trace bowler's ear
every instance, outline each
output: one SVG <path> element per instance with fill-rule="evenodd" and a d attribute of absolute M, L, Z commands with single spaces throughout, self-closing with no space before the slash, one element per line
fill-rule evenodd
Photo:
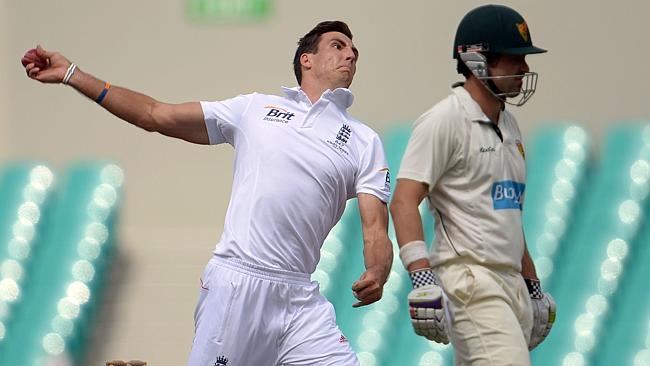
<path fill-rule="evenodd" d="M 302 53 L 300 57 L 300 63 L 304 68 L 309 69 L 312 67 L 312 62 L 311 57 L 312 55 L 308 53 Z"/>

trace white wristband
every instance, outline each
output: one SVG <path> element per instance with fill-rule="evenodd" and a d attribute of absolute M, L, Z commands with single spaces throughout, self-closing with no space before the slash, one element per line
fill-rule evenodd
<path fill-rule="evenodd" d="M 65 85 L 67 85 L 70 79 L 74 73 L 77 67 L 76 64 L 72 63 L 71 64 L 67 70 L 62 82 Z"/>
<path fill-rule="evenodd" d="M 404 266 L 408 271 L 408 266 L 412 263 L 418 260 L 423 259 L 428 259 L 428 253 L 426 245 L 424 241 L 420 240 L 416 240 L 408 243 L 401 247 L 399 255 Z"/>

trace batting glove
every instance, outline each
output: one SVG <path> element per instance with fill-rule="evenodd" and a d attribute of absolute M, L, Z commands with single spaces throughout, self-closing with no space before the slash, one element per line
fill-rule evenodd
<path fill-rule="evenodd" d="M 555 321 L 556 315 L 556 303 L 549 293 L 545 293 L 541 291 L 541 286 L 538 280 L 525 279 L 531 299 L 533 314 L 533 326 L 529 346 L 529 350 L 533 349 L 541 343 L 548 336 Z"/>
<path fill-rule="evenodd" d="M 447 329 L 445 311 L 444 307 L 446 300 L 444 293 L 434 273 L 431 269 L 423 269 L 409 273 L 414 288 L 408 296 L 411 320 L 415 333 L 428 339 L 439 343 L 448 344 L 449 340 Z"/>

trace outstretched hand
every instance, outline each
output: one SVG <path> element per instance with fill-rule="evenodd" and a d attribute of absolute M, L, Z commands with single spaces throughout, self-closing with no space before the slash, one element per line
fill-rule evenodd
<path fill-rule="evenodd" d="M 381 299 L 383 291 L 383 284 L 377 274 L 369 270 L 362 274 L 359 280 L 355 281 L 352 286 L 352 290 L 354 295 L 359 301 L 352 305 L 354 308 L 371 304 Z"/>
<path fill-rule="evenodd" d="M 22 63 L 28 76 L 33 79 L 45 83 L 61 83 L 71 62 L 58 52 L 53 52 L 47 51 L 38 44 L 37 48 L 28 50 L 20 61 Z"/>

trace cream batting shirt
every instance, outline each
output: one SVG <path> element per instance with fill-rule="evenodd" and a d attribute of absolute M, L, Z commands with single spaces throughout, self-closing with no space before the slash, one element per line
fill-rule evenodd
<path fill-rule="evenodd" d="M 233 257 L 252 264 L 302 273 L 313 273 L 320 258 L 320 249 L 328 233 L 339 220 L 345 208 L 346 201 L 362 193 L 372 194 L 386 203 L 390 194 L 389 174 L 382 144 L 377 133 L 347 114 L 347 108 L 352 104 L 353 96 L 348 89 L 327 90 L 316 103 L 312 104 L 300 88 L 284 88 L 285 96 L 266 95 L 255 93 L 215 102 L 201 102 L 209 138 L 211 144 L 229 143 L 235 150 L 233 187 L 222 236 L 214 252 L 221 257 Z"/>
<path fill-rule="evenodd" d="M 429 206 L 435 218 L 435 239 L 430 259 L 432 267 L 458 257 L 469 257 L 479 263 L 505 265 L 520 271 L 524 247 L 522 216 L 526 176 L 525 157 L 520 130 L 513 115 L 504 109 L 500 114 L 498 125 L 493 124 L 460 83 L 452 87 L 452 94 L 423 114 L 414 124 L 413 132 L 404 155 L 398 177 L 427 183 Z"/>

